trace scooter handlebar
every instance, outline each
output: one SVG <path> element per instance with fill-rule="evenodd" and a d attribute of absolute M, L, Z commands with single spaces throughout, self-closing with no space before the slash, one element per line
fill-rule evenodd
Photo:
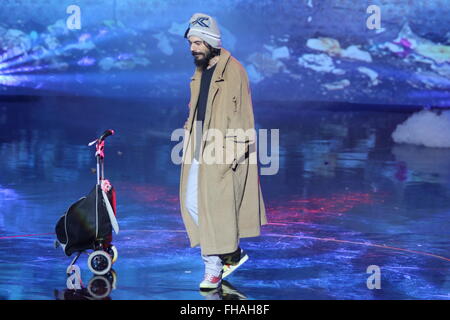
<path fill-rule="evenodd" d="M 91 146 L 97 143 L 99 143 L 103 142 L 106 138 L 115 133 L 114 131 L 115 130 L 109 129 L 105 131 L 104 132 L 98 139 L 94 140 L 87 145 L 90 146 Z"/>
<path fill-rule="evenodd" d="M 110 129 L 107 130 L 102 134 L 98 140 L 100 141 L 98 142 L 100 142 L 104 141 L 107 137 L 114 134 L 114 130 Z"/>

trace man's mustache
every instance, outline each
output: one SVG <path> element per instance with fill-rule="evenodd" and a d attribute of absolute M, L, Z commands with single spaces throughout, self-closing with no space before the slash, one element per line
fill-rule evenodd
<path fill-rule="evenodd" d="M 194 56 L 201 55 L 205 55 L 202 53 L 198 53 L 192 52 L 192 55 Z"/>

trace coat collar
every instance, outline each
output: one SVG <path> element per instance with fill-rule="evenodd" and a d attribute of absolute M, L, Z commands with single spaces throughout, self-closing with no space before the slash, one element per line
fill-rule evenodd
<path fill-rule="evenodd" d="M 213 78 L 215 82 L 222 81 L 224 80 L 223 75 L 227 64 L 230 59 L 231 55 L 229 51 L 223 48 L 221 48 L 221 52 L 219 60 L 216 65 L 216 67 L 214 71 Z M 191 79 L 192 80 L 200 79 L 201 77 L 202 71 L 200 68 L 196 68 L 196 69 Z"/>

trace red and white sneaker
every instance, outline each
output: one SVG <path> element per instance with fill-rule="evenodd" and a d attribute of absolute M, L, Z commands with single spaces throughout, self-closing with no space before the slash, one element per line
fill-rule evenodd
<path fill-rule="evenodd" d="M 221 284 L 222 278 L 222 274 L 218 275 L 220 276 L 215 276 L 211 274 L 207 273 L 206 273 L 203 280 L 200 284 L 200 289 L 207 290 L 214 289 L 218 288 Z"/>

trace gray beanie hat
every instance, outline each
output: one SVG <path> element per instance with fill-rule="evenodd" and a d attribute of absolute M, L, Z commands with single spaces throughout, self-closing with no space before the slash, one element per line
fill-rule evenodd
<path fill-rule="evenodd" d="M 209 44 L 214 48 L 221 49 L 221 34 L 216 20 L 209 16 L 205 14 L 199 13 L 195 13 L 191 18 L 189 22 L 189 26 L 185 33 L 184 37 L 188 38 L 191 36 L 196 36 L 200 38 Z"/>

